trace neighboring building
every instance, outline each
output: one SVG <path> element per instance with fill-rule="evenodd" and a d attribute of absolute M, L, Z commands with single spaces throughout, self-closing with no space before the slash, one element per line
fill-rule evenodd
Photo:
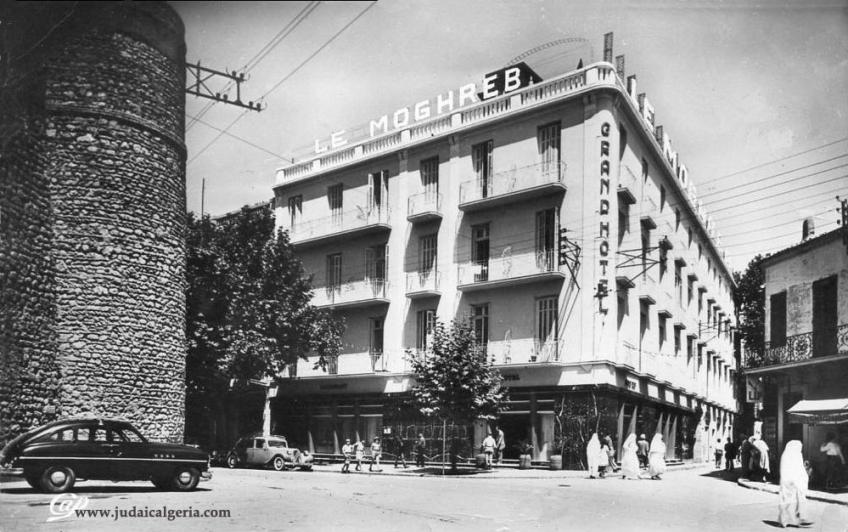
<path fill-rule="evenodd" d="M 735 412 L 732 277 L 717 246 L 716 235 L 661 127 L 653 126 L 653 110 L 630 78 L 628 91 L 610 63 L 597 63 L 546 81 L 535 82 L 502 95 L 466 105 L 451 92 L 440 95 L 421 121 L 411 122 L 409 108 L 372 122 L 372 137 L 356 143 L 333 137 L 336 146 L 306 161 L 278 170 L 275 188 L 277 225 L 287 230 L 307 270 L 314 275 L 314 304 L 332 309 L 347 322 L 342 354 L 330 363 L 328 374 L 313 368 L 314 361 L 302 361 L 279 388 L 273 407 L 274 422 L 289 438 L 318 452 L 337 453 L 345 437 L 370 438 L 388 426 L 411 438 L 423 427 L 395 415 L 393 398 L 402 397 L 414 382 L 404 352 L 426 349 L 433 320 L 468 319 L 510 387 L 511 405 L 498 422 L 508 439 L 507 457 L 518 456 L 511 444 L 526 438 L 534 443 L 536 459 L 547 460 L 555 433 L 555 401 L 592 390 L 614 418 L 611 431 L 621 440 L 626 431 L 664 432 L 669 442 L 669 456 L 706 458 L 710 442 L 731 432 Z M 480 423 L 466 433 L 469 441 L 478 446 L 487 428 Z"/>
<path fill-rule="evenodd" d="M 240 209 L 228 212 L 218 216 L 212 217 L 212 220 L 223 226 L 231 226 L 238 217 L 245 213 L 251 213 L 263 211 L 269 211 L 272 217 L 274 215 L 274 211 L 273 207 L 274 203 L 273 197 L 271 200 L 255 203 L 250 205 L 246 205 Z"/>
<path fill-rule="evenodd" d="M 788 440 L 797 439 L 803 441 L 805 457 L 821 472 L 824 455 L 818 451 L 828 432 L 837 433 L 844 448 L 848 448 L 848 327 L 848 254 L 841 230 L 833 230 L 767 257 L 762 264 L 765 281 L 765 351 L 763 359 L 749 358 L 745 372 L 749 380 L 760 379 L 762 392 L 759 416 L 762 421 L 762 436 L 777 457 Z"/>

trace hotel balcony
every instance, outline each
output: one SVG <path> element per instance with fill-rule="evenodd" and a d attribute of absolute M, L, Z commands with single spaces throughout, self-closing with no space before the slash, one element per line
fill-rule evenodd
<path fill-rule="evenodd" d="M 532 338 L 514 338 L 507 337 L 502 340 L 488 341 L 486 347 L 487 359 L 494 365 L 535 363 L 547 363 L 560 361 L 561 349 L 560 343 L 555 340 L 542 341 Z"/>
<path fill-rule="evenodd" d="M 484 261 L 469 261 L 458 265 L 457 289 L 465 292 L 533 283 L 564 279 L 567 275 L 561 271 L 562 267 L 557 264 L 556 256 L 553 250 L 545 252 L 511 255 L 506 249 L 500 257 L 494 257 Z"/>
<path fill-rule="evenodd" d="M 433 270 L 425 271 L 409 272 L 406 276 L 406 296 L 412 299 L 428 297 L 435 297 L 441 294 L 439 283 L 440 279 L 440 272 Z"/>
<path fill-rule="evenodd" d="M 465 212 L 470 212 L 566 191 L 564 180 L 566 165 L 562 160 L 551 163 L 540 163 L 496 173 L 483 182 L 478 177 L 460 184 L 460 192 L 459 209 Z"/>
<path fill-rule="evenodd" d="M 315 288 L 313 294 L 312 304 L 316 306 L 336 309 L 349 308 L 361 308 L 389 303 L 388 292 L 388 282 L 384 280 L 367 278 L 359 280 L 348 280 L 338 285 Z"/>
<path fill-rule="evenodd" d="M 408 207 L 407 220 L 413 223 L 425 222 L 439 220 L 442 218 L 441 204 L 442 198 L 441 194 L 432 192 L 425 192 L 413 195 L 408 198 Z"/>
<path fill-rule="evenodd" d="M 389 224 L 389 209 L 385 207 L 368 209 L 358 207 L 354 210 L 343 211 L 333 215 L 317 219 L 297 222 L 289 230 L 290 240 L 293 245 L 302 246 L 327 243 L 336 240 L 369 234 L 385 232 L 389 232 L 391 228 Z"/>
<path fill-rule="evenodd" d="M 765 342 L 765 350 L 762 358 L 749 354 L 746 367 L 754 368 L 809 361 L 820 357 L 829 357 L 837 355 L 848 355 L 848 323 L 832 328 L 809 332 L 786 337 L 785 342 L 781 345 L 776 345 L 772 342 Z"/>

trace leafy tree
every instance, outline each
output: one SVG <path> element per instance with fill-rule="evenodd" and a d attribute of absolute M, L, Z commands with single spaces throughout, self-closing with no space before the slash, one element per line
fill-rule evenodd
<path fill-rule="evenodd" d="M 222 411 L 226 399 L 223 393 L 230 379 L 276 378 L 289 368 L 295 368 L 298 360 L 314 353 L 320 355 L 316 366 L 325 367 L 329 358 L 338 355 L 343 325 L 328 313 L 311 305 L 312 290 L 311 281 L 293 250 L 286 232 L 274 233 L 274 222 L 269 209 L 244 209 L 236 215 L 217 222 L 205 217 L 199 221 L 189 214 L 187 242 L 187 330 L 188 350 L 186 376 L 187 390 L 187 419 L 196 416 L 208 420 Z M 188 419 L 189 430 L 196 420 Z"/>
<path fill-rule="evenodd" d="M 478 419 L 493 420 L 504 408 L 508 393 L 499 371 L 488 363 L 485 351 L 476 342 L 474 333 L 470 325 L 454 321 L 448 329 L 440 321 L 435 324 L 432 335 L 432 341 L 425 354 L 419 355 L 408 354 L 417 381 L 412 390 L 413 405 L 426 417 L 435 417 L 454 424 L 466 424 Z"/>
<path fill-rule="evenodd" d="M 744 340 L 748 357 L 746 365 L 751 366 L 763 365 L 765 358 L 764 328 L 765 324 L 765 306 L 764 273 L 762 269 L 763 256 L 757 255 L 749 263 L 744 273 L 734 272 L 734 280 L 737 286 L 734 296 L 734 301 L 739 319 L 739 328 L 740 336 Z"/>

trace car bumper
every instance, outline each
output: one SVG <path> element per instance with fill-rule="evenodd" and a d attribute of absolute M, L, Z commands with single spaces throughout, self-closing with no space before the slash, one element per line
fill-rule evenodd
<path fill-rule="evenodd" d="M 206 471 L 201 472 L 200 480 L 203 481 L 208 481 L 212 479 L 212 471 L 208 470 Z"/>

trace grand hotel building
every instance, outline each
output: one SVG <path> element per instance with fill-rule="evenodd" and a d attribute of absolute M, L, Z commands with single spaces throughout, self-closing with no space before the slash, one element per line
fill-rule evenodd
<path fill-rule="evenodd" d="M 419 429 L 411 420 L 390 419 L 390 399 L 403 396 L 414 382 L 404 352 L 425 348 L 432 320 L 468 319 L 510 387 L 510 405 L 499 421 L 509 443 L 525 438 L 534 443 L 535 460 L 547 460 L 554 437 L 556 400 L 592 390 L 617 417 L 611 430 L 621 439 L 628 431 L 665 433 L 670 456 L 705 458 L 711 441 L 730 434 L 735 414 L 732 279 L 687 176 L 654 120 L 645 97 L 631 94 L 611 63 L 602 62 L 364 140 L 332 149 L 277 171 L 275 189 L 276 224 L 285 230 L 314 280 L 314 304 L 332 309 L 347 322 L 342 353 L 326 372 L 303 360 L 280 386 L 271 406 L 273 423 L 293 440 L 319 453 L 338 453 L 345 438 L 370 438 L 390 426 L 412 438 Z M 467 439 L 478 446 L 487 428 L 482 424 L 468 430 Z"/>

